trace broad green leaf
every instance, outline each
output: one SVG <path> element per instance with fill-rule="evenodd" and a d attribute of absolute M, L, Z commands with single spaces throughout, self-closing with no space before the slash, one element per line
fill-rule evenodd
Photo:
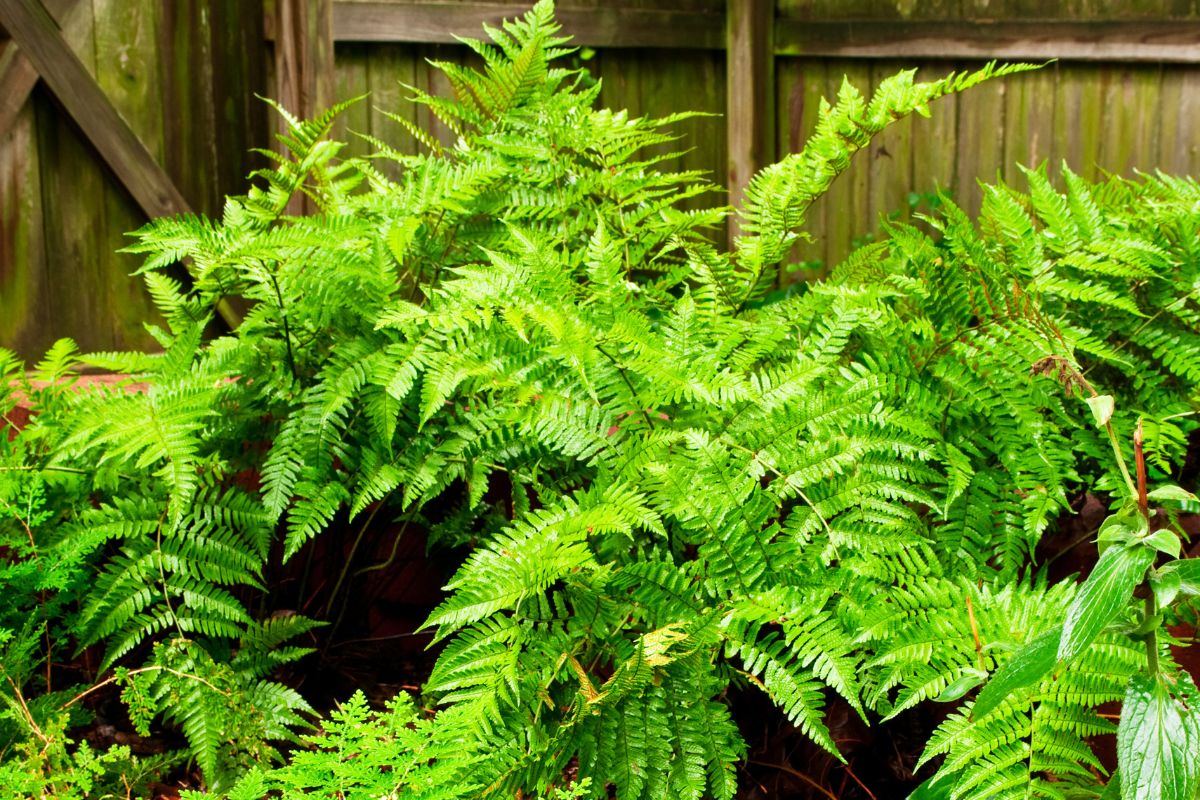
<path fill-rule="evenodd" d="M 1152 571 L 1150 578 L 1150 583 L 1158 608 L 1164 608 L 1170 606 L 1182 588 L 1182 581 L 1178 571 Z"/>
<path fill-rule="evenodd" d="M 1118 544 L 1126 545 L 1135 543 L 1146 537 L 1149 533 L 1148 522 L 1140 513 L 1135 506 L 1129 506 L 1105 519 L 1100 527 L 1097 540 L 1101 547 L 1101 553 L 1107 549 L 1107 545 Z"/>
<path fill-rule="evenodd" d="M 1111 547 L 1105 551 L 1068 609 L 1057 654 L 1060 662 L 1070 661 L 1086 649 L 1104 629 L 1128 604 L 1134 589 L 1143 578 L 1146 570 L 1155 559 L 1155 550 L 1137 545 L 1129 547 Z"/>
<path fill-rule="evenodd" d="M 987 672 L 977 669 L 967 669 L 963 674 L 949 684 L 936 698 L 936 702 L 952 702 L 958 700 L 971 690 L 983 683 L 987 678 Z"/>
<path fill-rule="evenodd" d="M 1179 591 L 1190 596 L 1200 595 L 1200 559 L 1186 558 L 1170 562 L 1157 571 L 1161 574 L 1175 574 L 1179 577 L 1180 583 Z"/>
<path fill-rule="evenodd" d="M 1089 406 L 1092 412 L 1095 421 L 1098 427 L 1104 427 L 1110 420 L 1114 411 L 1115 405 L 1114 398 L 1110 395 L 1098 395 L 1098 396 L 1087 398 L 1086 402 Z"/>
<path fill-rule="evenodd" d="M 980 719 L 996 708 L 1013 692 L 1036 684 L 1053 669 L 1063 630 L 1062 626 L 1055 626 L 1029 642 L 998 669 L 980 692 L 972 711 L 972 718 Z"/>
<path fill-rule="evenodd" d="M 1200 719 L 1196 708 L 1197 692 L 1189 676 L 1181 672 L 1178 677 L 1179 685 L 1191 705 L 1172 695 L 1163 676 L 1134 675 L 1127 687 L 1117 737 L 1118 762 L 1120 768 L 1122 800 L 1194 800 L 1200 784 Z"/>
<path fill-rule="evenodd" d="M 1157 488 L 1147 494 L 1148 499 L 1156 503 L 1171 502 L 1181 503 L 1182 502 L 1196 502 L 1198 499 L 1196 495 L 1183 489 L 1176 485 L 1169 484 Z"/>
<path fill-rule="evenodd" d="M 1172 531 L 1165 529 L 1161 529 L 1146 537 L 1142 542 L 1145 546 L 1150 547 L 1173 557 L 1178 558 L 1181 551 L 1181 543 L 1179 537 Z"/>

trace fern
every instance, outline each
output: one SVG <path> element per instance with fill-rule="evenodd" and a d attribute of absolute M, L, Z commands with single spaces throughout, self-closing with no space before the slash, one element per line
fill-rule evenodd
<path fill-rule="evenodd" d="M 805 148 L 751 181 L 733 253 L 712 244 L 729 209 L 680 212 L 672 204 L 713 190 L 702 175 L 662 171 L 674 123 L 592 108 L 600 90 L 559 64 L 569 51 L 546 1 L 488 34 L 492 43 L 470 42 L 483 70 L 441 63 L 455 97 L 412 93 L 456 134 L 455 144 L 405 156 L 381 141 L 370 158 L 354 159 L 325 137 L 341 105 L 308 122 L 285 117 L 284 150 L 218 221 L 189 216 L 150 223 L 132 246 L 166 322 L 161 354 L 77 354 L 64 342 L 41 367 L 46 380 L 69 379 L 75 361 L 135 368 L 151 388 L 143 394 L 44 392 L 37 422 L 3 454 L 50 486 L 55 468 L 84 473 L 33 525 L 39 494 L 2 485 L 14 586 L 35 597 L 34 558 L 53 564 L 78 645 L 101 644 L 140 725 L 164 718 L 181 728 L 209 785 L 238 797 L 353 791 L 438 797 L 561 795 L 566 774 L 577 772 L 572 797 L 732 797 L 745 746 L 726 708 L 729 686 L 757 686 L 814 742 L 837 754 L 823 715 L 833 693 L 863 716 L 892 715 L 926 702 L 962 703 L 928 744 L 927 759 L 944 756 L 936 783 L 949 797 L 1058 796 L 1097 789 L 1089 737 L 1112 729 L 1094 710 L 1109 699 L 1183 726 L 1187 689 L 1160 646 L 1136 649 L 1162 619 L 1118 601 L 1087 635 L 1072 632 L 1075 599 L 1093 597 L 1095 584 L 1046 586 L 1035 560 L 1039 541 L 1082 491 L 1100 492 L 1120 504 L 1134 499 L 1120 433 L 1144 416 L 1152 481 L 1173 472 L 1197 423 L 1196 183 L 1160 177 L 1087 184 L 1064 167 L 1060 192 L 1043 169 L 1027 171 L 1028 192 L 992 185 L 976 220 L 946 198 L 935 216 L 887 229 L 818 284 L 770 294 L 810 207 L 875 134 L 940 97 L 1027 67 L 994 67 L 920 84 L 909 71 L 881 83 L 870 99 L 846 83 Z M 315 631 L 305 617 L 256 618 L 267 566 L 349 532 L 345 578 L 380 512 L 419 522 L 437 542 L 471 549 L 427 623 L 445 647 L 426 688 L 439 709 L 429 721 L 404 696 L 380 712 L 353 698 L 275 770 L 270 744 L 299 725 L 304 701 L 269 677 L 309 649 L 287 642 Z M 1180 542 L 1121 511 L 1107 536 L 1125 588 L 1143 582 L 1164 614 L 1178 607 L 1190 566 L 1152 567 L 1153 551 L 1177 556 Z M 1008 677 L 1053 636 L 1074 637 L 1056 675 Z M 233 332 L 203 342 L 203 329 L 230 296 L 250 303 Z M 196 280 L 185 291 L 162 272 L 186 259 Z M 315 213 L 287 217 L 289 202 L 302 192 Z M 262 488 L 234 488 L 245 469 L 261 475 Z M 342 578 L 322 597 L 332 609 Z"/>

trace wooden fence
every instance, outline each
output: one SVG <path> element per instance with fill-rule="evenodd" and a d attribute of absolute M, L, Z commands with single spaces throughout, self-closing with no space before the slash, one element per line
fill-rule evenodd
<path fill-rule="evenodd" d="M 560 19 L 584 49 L 574 57 L 602 80 L 602 103 L 638 114 L 663 114 L 684 108 L 713 113 L 678 126 L 688 150 L 673 166 L 708 170 L 735 196 L 755 168 L 800 147 L 814 124 L 821 97 L 833 97 L 844 76 L 866 92 L 900 68 L 917 67 L 923 79 L 991 60 L 1059 60 L 1041 71 L 990 84 L 935 104 L 932 118 L 901 122 L 865 151 L 810 217 L 816 241 L 797 250 L 799 261 L 833 263 L 878 227 L 880 214 L 906 209 L 933 189 L 946 189 L 971 207 L 979 202 L 976 179 L 1020 180 L 1016 165 L 1065 161 L 1085 175 L 1155 169 L 1200 175 L 1200 0 L 684 0 L 560 0 Z M 224 194 L 244 191 L 244 177 L 256 164 L 248 149 L 268 143 L 269 114 L 253 93 L 270 94 L 301 114 L 341 97 L 371 93 L 341 120 L 339 134 L 366 133 L 416 148 L 382 112 L 396 112 L 437 131 L 436 123 L 406 101 L 402 83 L 441 93 L 449 90 L 427 59 L 470 61 L 453 35 L 478 35 L 481 24 L 516 15 L 525 4 L 509 2 L 310 0 L 0 0 L 0 114 L 0 343 L 33 358 L 58 335 L 73 335 L 86 350 L 148 344 L 140 325 L 150 306 L 131 273 L 138 261 L 113 251 L 150 215 L 186 209 L 215 213 Z M 366 146 L 352 137 L 352 153 Z"/>

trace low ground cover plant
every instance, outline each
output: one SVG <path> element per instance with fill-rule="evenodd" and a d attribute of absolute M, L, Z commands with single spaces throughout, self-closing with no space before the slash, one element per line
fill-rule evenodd
<path fill-rule="evenodd" d="M 456 98 L 417 94 L 459 137 L 451 148 L 412 128 L 429 152 L 406 156 L 377 140 L 372 158 L 345 160 L 327 135 L 338 107 L 312 121 L 289 120 L 288 151 L 217 219 L 159 219 L 136 234 L 144 279 L 162 314 L 161 353 L 78 353 L 64 341 L 32 373 L 5 354 L 0 409 L 30 408 L 31 421 L 0 439 L 1 580 L 8 603 L 0 611 L 0 783 L 32 797 L 133 792 L 192 758 L 210 796 L 733 798 L 746 745 L 727 703 L 732 691 L 756 687 L 813 742 L 839 756 L 824 713 L 833 701 L 874 722 L 935 701 L 955 708 L 929 740 L 919 797 L 1195 797 L 1200 733 L 1193 680 L 1177 663 L 1200 583 L 1179 517 L 1198 508 L 1186 459 L 1199 381 L 1200 186 L 1165 176 L 1087 183 L 1063 167 L 1060 191 L 1044 168 L 1026 172 L 1027 189 L 991 185 L 976 220 L 945 197 L 931 218 L 893 224 L 823 281 L 782 293 L 777 283 L 811 205 L 879 130 L 942 96 L 1026 67 L 993 67 L 924 84 L 901 72 L 868 99 L 846 84 L 804 149 L 757 175 L 738 214 L 742 234 L 728 252 L 714 245 L 730 209 L 678 211 L 678 201 L 713 191 L 703 174 L 664 172 L 649 149 L 671 143 L 670 123 L 593 108 L 599 88 L 559 64 L 567 46 L 546 2 L 472 46 L 484 70 L 442 64 Z M 407 694 L 374 711 L 359 694 L 310 728 L 310 705 L 281 672 L 311 660 L 334 600 L 355 582 L 350 568 L 383 517 L 428 532 L 433 547 L 467 554 L 426 624 L 441 648 L 419 708 Z M 1114 507 L 1098 534 L 1102 555 L 1086 579 L 1051 580 L 1037 545 L 1085 494 Z M 186 748 L 153 756 L 117 747 L 98 753 L 73 733 L 118 693 L 136 732 L 176 728 Z M 271 591 L 280 563 L 304 562 L 322 539 L 343 543 L 347 564 L 300 609 Z M 138 376 L 146 391 L 72 391 L 72 368 L 83 363 Z M 246 317 L 232 334 L 206 335 L 219 302 L 248 300 Z M 1092 744 L 1116 730 L 1120 773 L 1108 775 Z M 310 196 L 315 214 L 284 215 L 297 191 Z M 169 271 L 183 261 L 191 274 L 186 286 Z M 1122 700 L 1118 726 L 1102 705 Z"/>

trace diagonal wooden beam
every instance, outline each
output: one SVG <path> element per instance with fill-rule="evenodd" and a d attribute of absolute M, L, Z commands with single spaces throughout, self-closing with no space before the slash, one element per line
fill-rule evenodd
<path fill-rule="evenodd" d="M 190 206 L 167 174 L 96 83 L 64 37 L 53 17 L 40 0 L 0 0 L 0 24 L 12 38 L 0 55 L 0 78 L 16 82 L 16 58 L 26 61 L 34 72 L 33 83 L 40 76 L 141 208 L 150 218 L 189 212 Z M 241 316 L 226 299 L 220 299 L 215 309 L 232 330 L 240 324 Z M 77 7 L 86 5 L 75 0 L 47 0 L 56 10 L 65 11 L 73 1 Z M 82 23 L 83 13 L 67 14 L 65 28 L 73 32 L 74 22 Z M 4 106 L 0 95 L 0 112 Z"/>
<path fill-rule="evenodd" d="M 0 44 L 0 135 L 10 129 L 38 79 L 37 71 L 11 39 Z M 86 16 L 79 11 L 82 4 L 75 0 L 44 0 L 46 8 L 58 23 L 67 39 L 73 41 L 76 33 L 80 33 Z"/>
<path fill-rule="evenodd" d="M 146 214 L 152 217 L 188 212 L 189 205 L 147 148 L 123 119 L 64 38 L 57 24 L 40 0 L 0 0 L 0 22 L 23 55 L 46 83 L 72 118 Z"/>

